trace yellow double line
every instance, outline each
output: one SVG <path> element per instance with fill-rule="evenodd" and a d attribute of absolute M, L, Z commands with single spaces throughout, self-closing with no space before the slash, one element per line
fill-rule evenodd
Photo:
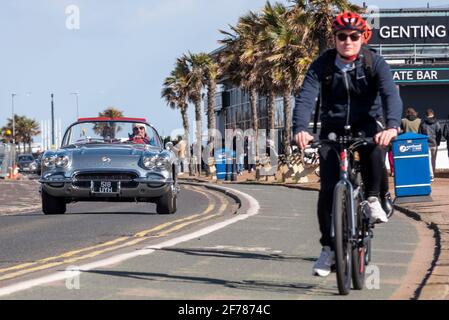
<path fill-rule="evenodd" d="M 151 229 L 142 231 L 137 233 L 132 236 L 118 238 L 101 244 L 64 253 L 60 255 L 39 260 L 34 262 L 26 263 L 2 269 L 0 269 L 0 281 L 11 279 L 30 273 L 47 269 L 66 264 L 72 264 L 79 261 L 95 257 L 99 255 L 119 249 L 137 244 L 150 238 L 158 238 L 163 237 L 180 230 L 192 224 L 208 220 L 222 214 L 227 207 L 226 200 L 222 195 L 215 194 L 220 200 L 220 207 L 216 214 L 210 214 L 215 208 L 215 204 L 210 194 L 202 191 L 197 187 L 186 186 L 187 189 L 190 189 L 205 196 L 208 200 L 208 206 L 203 212 L 181 219 L 176 220 L 162 224 Z M 88 251 L 93 251 L 80 257 L 76 255 Z"/>

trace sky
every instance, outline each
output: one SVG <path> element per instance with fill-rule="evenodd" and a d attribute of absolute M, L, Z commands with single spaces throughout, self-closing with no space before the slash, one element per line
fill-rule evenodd
<path fill-rule="evenodd" d="M 187 52 L 210 52 L 220 46 L 217 42 L 221 37 L 219 29 L 228 29 L 228 24 L 235 24 L 240 16 L 251 10 L 256 11 L 263 7 L 266 0 L 73 0 L 0 0 L 0 127 L 6 125 L 6 119 L 12 117 L 11 94 L 15 93 L 15 113 L 33 118 L 38 121 L 51 119 L 50 94 L 55 94 L 55 117 L 62 119 L 63 129 L 76 120 L 76 100 L 73 92 L 79 92 L 79 113 L 81 117 L 95 116 L 110 105 L 122 110 L 128 117 L 144 117 L 157 128 L 160 134 L 167 135 L 182 127 L 179 111 L 171 110 L 160 97 L 161 85 L 172 69 L 177 57 Z M 449 5 L 449 0 L 419 1 L 378 0 L 365 3 L 389 8 L 426 6 L 428 1 L 433 6 Z M 190 118 L 192 123 L 194 118 L 193 107 L 190 107 Z M 352 1 L 361 5 L 364 1 Z"/>

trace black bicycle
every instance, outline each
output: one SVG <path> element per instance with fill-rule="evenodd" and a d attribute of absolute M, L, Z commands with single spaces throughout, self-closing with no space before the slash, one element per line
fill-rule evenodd
<path fill-rule="evenodd" d="M 335 187 L 333 199 L 332 234 L 335 250 L 335 264 L 338 288 L 341 295 L 348 295 L 351 289 L 351 280 L 355 291 L 364 289 L 366 266 L 371 262 L 371 242 L 374 225 L 370 223 L 368 203 L 365 198 L 364 187 L 361 174 L 360 157 L 357 149 L 368 144 L 373 144 L 373 138 L 353 137 L 349 135 L 338 137 L 334 134 L 330 134 L 328 140 L 321 140 L 311 144 L 311 148 L 319 148 L 323 145 L 329 145 L 339 154 L 340 174 L 340 180 Z"/>

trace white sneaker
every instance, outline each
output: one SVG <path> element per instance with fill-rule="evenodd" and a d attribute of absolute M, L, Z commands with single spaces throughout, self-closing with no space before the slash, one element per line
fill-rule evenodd
<path fill-rule="evenodd" d="M 313 267 L 313 273 L 315 276 L 326 277 L 331 273 L 331 268 L 335 263 L 335 254 L 328 246 L 324 246 L 322 250 L 321 254 L 319 258 L 315 263 Z"/>
<path fill-rule="evenodd" d="M 386 213 L 383 209 L 377 197 L 369 197 L 368 200 L 368 204 L 370 213 L 369 218 L 370 216 L 370 222 L 373 223 L 378 223 L 382 222 L 384 223 L 388 222 L 387 214 Z"/>

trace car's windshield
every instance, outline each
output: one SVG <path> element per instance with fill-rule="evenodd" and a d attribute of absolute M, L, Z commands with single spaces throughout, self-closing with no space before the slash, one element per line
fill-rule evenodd
<path fill-rule="evenodd" d="M 18 161 L 34 161 L 34 158 L 31 156 L 25 155 L 27 156 L 18 156 Z"/>
<path fill-rule="evenodd" d="M 140 123 L 113 121 L 93 121 L 91 122 L 84 122 L 75 124 L 68 129 L 64 137 L 63 146 L 87 144 L 139 144 L 160 147 L 160 141 L 158 136 L 154 129 L 144 123 Z"/>

